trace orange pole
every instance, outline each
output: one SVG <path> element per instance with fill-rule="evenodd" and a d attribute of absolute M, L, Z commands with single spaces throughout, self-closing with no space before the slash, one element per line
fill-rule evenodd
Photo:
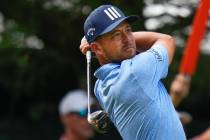
<path fill-rule="evenodd" d="M 192 30 L 188 39 L 185 50 L 184 49 L 184 54 L 182 58 L 180 67 L 179 72 L 182 73 L 190 75 L 193 75 L 195 71 L 199 55 L 200 51 L 199 47 L 204 36 L 206 30 L 206 26 L 208 19 L 209 14 L 208 11 L 210 8 L 210 0 L 201 0 L 201 1 L 196 11 L 192 27 Z"/>

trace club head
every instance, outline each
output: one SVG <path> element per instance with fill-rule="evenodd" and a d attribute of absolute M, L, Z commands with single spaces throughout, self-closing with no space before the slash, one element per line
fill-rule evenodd
<path fill-rule="evenodd" d="M 109 117 L 107 113 L 101 110 L 94 112 L 88 115 L 88 119 L 87 117 L 89 123 L 93 126 L 94 129 L 100 133 L 107 133 L 111 125 L 111 122 Z"/>

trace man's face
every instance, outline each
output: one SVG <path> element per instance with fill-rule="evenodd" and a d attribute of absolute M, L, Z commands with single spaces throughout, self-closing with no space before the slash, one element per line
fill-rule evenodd
<path fill-rule="evenodd" d="M 124 21 L 119 25 L 112 31 L 98 38 L 96 42 L 98 42 L 99 46 L 101 48 L 103 55 L 107 62 L 119 62 L 126 59 L 132 58 L 136 53 L 136 46 L 134 38 L 131 27 L 128 23 Z"/>
<path fill-rule="evenodd" d="M 94 134 L 94 132 L 92 128 L 88 122 L 86 118 L 87 117 L 82 117 L 76 114 L 68 114 L 64 116 L 61 117 L 63 118 L 61 118 L 66 130 L 67 131 L 71 130 L 71 132 L 75 133 L 80 136 L 86 138 L 91 138 Z"/>

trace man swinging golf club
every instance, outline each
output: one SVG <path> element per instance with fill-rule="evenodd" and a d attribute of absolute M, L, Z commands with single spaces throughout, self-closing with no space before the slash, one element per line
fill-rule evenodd
<path fill-rule="evenodd" d="M 111 120 L 114 124 L 124 140 L 185 140 L 186 138 L 182 125 L 175 110 L 170 97 L 160 79 L 166 78 L 169 65 L 172 61 L 175 50 L 175 42 L 171 36 L 159 33 L 149 32 L 132 32 L 130 23 L 139 18 L 136 16 L 125 16 L 123 12 L 115 6 L 109 5 L 102 5 L 93 11 L 87 18 L 84 24 L 85 37 L 88 42 L 82 41 L 80 47 L 82 53 L 86 54 L 87 51 L 91 49 L 95 54 L 101 66 L 95 73 L 97 79 L 95 86 L 94 93 L 103 109 L 107 112 Z"/>

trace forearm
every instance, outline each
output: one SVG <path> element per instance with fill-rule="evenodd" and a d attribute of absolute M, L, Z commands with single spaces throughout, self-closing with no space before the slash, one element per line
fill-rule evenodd
<path fill-rule="evenodd" d="M 134 37 L 136 42 L 137 50 L 141 52 L 142 51 L 144 51 L 150 49 L 150 48 L 156 41 L 167 38 L 168 36 L 169 38 L 169 35 L 163 34 L 162 33 L 150 32 L 143 31 L 141 32 L 133 32 Z"/>
<path fill-rule="evenodd" d="M 172 36 L 160 33 L 150 32 L 135 32 L 133 33 L 136 43 L 138 53 L 139 52 L 145 51 L 149 49 L 153 44 L 157 42 L 163 45 L 167 50 L 169 58 L 169 62 L 170 64 L 172 60 L 174 55 L 175 49 L 176 48 L 175 41 Z"/>

